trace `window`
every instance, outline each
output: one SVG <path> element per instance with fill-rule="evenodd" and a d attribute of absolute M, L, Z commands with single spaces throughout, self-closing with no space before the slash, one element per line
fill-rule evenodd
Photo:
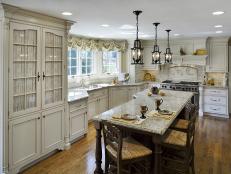
<path fill-rule="evenodd" d="M 90 74 L 94 73 L 93 72 L 93 52 L 91 51 L 82 51 L 81 53 L 81 57 L 82 67 L 81 74 L 85 75 Z"/>
<path fill-rule="evenodd" d="M 73 76 L 77 75 L 78 69 L 79 69 L 78 66 L 79 63 L 78 62 L 77 56 L 78 52 L 77 49 L 73 48 L 69 48 L 68 51 L 68 74 L 69 76 Z"/>
<path fill-rule="evenodd" d="M 103 53 L 102 70 L 103 73 L 119 73 L 120 67 L 120 63 L 121 53 L 118 51 L 104 51 Z"/>
<path fill-rule="evenodd" d="M 84 50 L 79 50 L 75 48 L 68 48 L 68 76 L 85 75 L 92 74 L 94 69 L 93 61 L 93 57 L 94 55 L 92 51 Z"/>

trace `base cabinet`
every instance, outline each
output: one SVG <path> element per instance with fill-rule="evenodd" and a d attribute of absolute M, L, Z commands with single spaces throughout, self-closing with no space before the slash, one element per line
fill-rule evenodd
<path fill-rule="evenodd" d="M 22 166 L 34 160 L 39 157 L 41 150 L 40 152 L 41 144 L 41 114 L 33 114 L 33 115 L 14 120 L 9 122 L 9 163 L 10 171 L 16 171 L 12 173 L 16 173 L 20 166 Z"/>
<path fill-rule="evenodd" d="M 127 86 L 125 87 L 120 87 L 110 88 L 109 91 L 109 108 L 112 108 L 117 106 L 123 103 L 126 103 L 128 100 L 128 88 Z"/>
<path fill-rule="evenodd" d="M 42 153 L 47 153 L 55 149 L 63 150 L 64 144 L 64 109 L 62 108 L 57 108 L 55 109 L 43 112 L 42 115 Z"/>
<path fill-rule="evenodd" d="M 10 173 L 19 173 L 20 168 L 32 162 L 42 156 L 56 149 L 64 149 L 64 127 L 63 123 L 64 115 L 64 108 L 62 105 L 61 107 L 38 113 L 34 113 L 29 115 L 26 115 L 20 118 L 10 121 L 9 122 L 9 165 Z"/>
<path fill-rule="evenodd" d="M 88 127 L 87 109 L 87 99 L 83 99 L 73 102 L 69 103 L 69 129 L 70 141 L 77 139 L 87 133 Z"/>
<path fill-rule="evenodd" d="M 228 103 L 228 89 L 222 89 L 211 88 L 207 89 L 204 89 L 203 94 L 203 111 L 205 115 L 220 117 L 229 118 Z"/>
<path fill-rule="evenodd" d="M 94 91 L 89 92 L 88 106 L 88 110 L 87 114 L 88 116 L 88 120 L 92 120 L 93 117 L 99 114 L 108 110 L 108 89 L 106 88 L 107 89 L 102 89 Z"/>

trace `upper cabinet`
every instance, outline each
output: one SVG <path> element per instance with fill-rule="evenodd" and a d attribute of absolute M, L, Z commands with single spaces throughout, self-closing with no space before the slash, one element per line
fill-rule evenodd
<path fill-rule="evenodd" d="M 64 53 L 63 46 L 64 36 L 64 32 L 57 31 L 45 29 L 43 31 L 43 42 L 44 40 L 43 49 L 43 56 L 44 58 L 42 66 L 43 89 L 43 107 L 47 107 L 63 103 L 64 93 L 64 72 Z"/>
<path fill-rule="evenodd" d="M 40 31 L 39 27 L 37 27 L 21 24 L 11 23 L 10 39 L 10 45 L 9 74 L 9 92 L 10 96 L 9 100 L 10 102 L 10 106 L 9 110 L 10 114 L 16 113 L 29 112 L 34 111 L 39 109 L 41 101 L 40 99 L 41 81 L 40 77 L 41 75 L 40 68 L 41 64 L 40 63 L 41 59 L 40 48 Z"/>
<path fill-rule="evenodd" d="M 65 63 L 64 56 L 64 36 L 65 32 L 52 29 L 48 29 L 29 25 L 19 24 L 13 22 L 9 24 L 11 29 L 10 34 L 10 50 L 9 73 L 9 83 L 10 117 L 20 115 L 58 105 L 64 103 L 64 98 L 65 94 L 64 88 L 65 74 L 64 67 Z"/>
<path fill-rule="evenodd" d="M 206 71 L 211 72 L 228 72 L 228 38 L 209 38 L 207 43 L 208 51 L 209 49 L 209 54 L 207 64 Z"/>

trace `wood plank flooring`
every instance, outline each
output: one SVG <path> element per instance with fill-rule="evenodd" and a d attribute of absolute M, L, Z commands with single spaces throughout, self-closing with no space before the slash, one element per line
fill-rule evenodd
<path fill-rule="evenodd" d="M 231 119 L 227 120 L 221 119 L 216 119 L 209 117 L 205 117 L 197 120 L 196 130 L 195 145 L 195 162 L 196 174 L 231 174 Z M 71 149 L 57 153 L 47 159 L 42 161 L 23 172 L 23 174 L 93 174 L 95 166 L 95 132 L 93 124 L 89 124 L 89 131 L 87 136 L 76 143 L 72 144 Z"/>

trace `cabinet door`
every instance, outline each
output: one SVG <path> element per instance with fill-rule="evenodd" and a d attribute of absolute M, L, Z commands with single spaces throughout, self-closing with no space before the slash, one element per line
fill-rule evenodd
<path fill-rule="evenodd" d="M 227 72 L 228 70 L 228 47 L 226 43 L 212 43 L 210 44 L 209 55 L 209 71 L 220 72 Z"/>
<path fill-rule="evenodd" d="M 40 154 L 41 132 L 40 134 L 41 126 L 41 115 L 39 114 L 31 114 L 31 115 L 23 117 L 24 118 L 17 119 L 9 122 L 9 154 L 10 168 L 19 166 L 20 165 L 24 165 L 36 159 Z"/>
<path fill-rule="evenodd" d="M 108 110 L 108 96 L 104 96 L 104 97 L 99 98 L 98 105 L 98 111 L 99 109 L 98 113 L 100 114 Z"/>
<path fill-rule="evenodd" d="M 40 91 L 41 87 L 40 83 L 41 79 L 40 66 L 40 28 L 38 27 L 31 26 L 20 24 L 10 23 L 11 28 L 10 29 L 10 44 L 9 77 L 9 107 L 10 117 L 12 117 L 35 111 L 40 109 L 41 103 Z"/>
<path fill-rule="evenodd" d="M 98 107 L 97 109 L 98 105 L 98 99 L 95 99 L 88 102 L 88 111 L 87 116 L 88 114 L 88 120 L 90 120 L 94 117 L 92 116 L 96 116 L 98 113 Z"/>
<path fill-rule="evenodd" d="M 45 153 L 49 152 L 55 149 L 61 149 L 63 148 L 64 134 L 64 111 L 63 107 L 58 108 L 52 109 L 51 109 L 42 113 L 42 152 Z"/>
<path fill-rule="evenodd" d="M 71 141 L 81 136 L 87 132 L 87 124 L 86 124 L 88 120 L 87 119 L 86 109 L 80 109 L 82 110 L 75 111 L 71 113 L 70 114 L 70 139 Z"/>
<path fill-rule="evenodd" d="M 42 64 L 43 70 L 42 68 L 43 74 L 42 72 L 43 84 L 43 97 L 42 102 L 43 108 L 45 108 L 61 104 L 64 102 L 64 77 L 66 73 L 64 73 L 64 60 L 65 55 L 64 50 L 64 32 L 61 32 L 53 30 L 44 29 L 43 32 L 43 59 Z"/>
<path fill-rule="evenodd" d="M 127 102 L 128 100 L 128 88 L 126 87 L 120 87 L 116 88 L 111 88 L 110 93 L 109 100 L 110 108 L 112 108 L 116 106 L 120 105 Z"/>
<path fill-rule="evenodd" d="M 134 95 L 138 92 L 138 88 L 136 87 L 130 87 L 128 93 L 129 91 L 129 96 L 128 97 L 129 99 L 127 100 L 132 100 L 133 99 L 133 95 Z"/>

